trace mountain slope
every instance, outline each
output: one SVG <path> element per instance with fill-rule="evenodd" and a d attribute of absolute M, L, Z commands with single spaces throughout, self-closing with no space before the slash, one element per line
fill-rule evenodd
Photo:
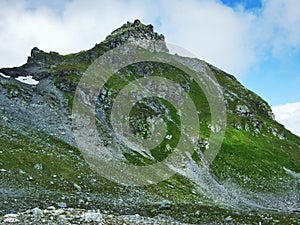
<path fill-rule="evenodd" d="M 284 216 L 292 222 L 299 212 L 300 139 L 274 120 L 270 106 L 261 98 L 241 85 L 234 77 L 203 61 L 169 54 L 163 36 L 154 32 L 152 25 L 144 25 L 138 21 L 125 24 L 92 49 L 64 56 L 54 52 L 47 53 L 34 47 L 26 64 L 19 67 L 0 69 L 0 90 L 1 96 L 0 137 L 1 201 L 6 203 L 0 207 L 2 214 L 37 206 L 44 207 L 66 201 L 69 206 L 83 208 L 96 208 L 116 214 L 139 214 L 151 217 L 162 214 L 190 223 L 221 221 L 231 214 L 235 222 L 249 222 L 259 219 L 257 215 L 248 213 L 252 210 L 257 210 L 272 214 L 274 218 Z M 112 142 L 110 117 L 114 100 L 119 92 L 130 82 L 143 78 L 158 76 L 164 77 L 175 82 L 190 95 L 199 113 L 200 129 L 198 148 L 184 168 L 176 168 L 177 173 L 166 181 L 143 187 L 128 187 L 110 181 L 91 170 L 78 149 L 73 132 L 72 109 L 76 87 L 92 63 L 106 52 L 126 43 L 137 43 L 142 53 L 152 55 L 158 52 L 161 57 L 170 57 L 188 66 L 202 76 L 214 76 L 223 92 L 227 120 L 225 136 L 220 150 L 209 169 L 201 165 L 201 155 L 210 147 L 209 138 L 212 133 L 217 133 L 218 128 L 213 126 L 209 103 L 203 90 L 183 71 L 173 66 L 155 62 L 139 62 L 121 69 L 109 79 L 99 96 L 96 109 L 98 131 L 105 146 L 113 146 Z M 153 118 L 162 118 L 167 125 L 169 137 L 165 137 L 162 144 L 148 153 L 127 148 L 121 151 L 122 160 L 127 163 L 141 166 L 160 162 L 173 152 L 174 147 L 178 144 L 181 122 L 177 110 L 161 98 L 146 98 L 135 104 L 130 113 L 130 126 L 133 133 L 138 137 L 145 140 L 150 137 Z M 28 80 L 29 76 L 35 81 L 35 85 L 17 81 L 23 78 Z M 113 148 L 112 154 L 118 158 L 117 148 Z M 239 209 L 246 210 L 239 213 Z"/>

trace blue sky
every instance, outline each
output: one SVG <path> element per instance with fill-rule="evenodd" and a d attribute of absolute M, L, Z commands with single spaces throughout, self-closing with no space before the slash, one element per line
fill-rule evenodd
<path fill-rule="evenodd" d="M 299 102 L 300 98 L 300 53 L 296 54 L 290 55 L 292 56 L 287 55 L 283 57 L 277 58 L 270 57 L 255 64 L 247 71 L 245 76 L 241 80 L 244 85 L 252 90 L 257 93 L 258 93 L 272 105 L 276 105 L 291 102 Z"/>
<path fill-rule="evenodd" d="M 300 102 L 300 9 L 300 0 L 187 0 L 183 1 L 179 0 L 113 0 L 109 1 L 99 0 L 9 0 L 0 1 L 0 67 L 18 66 L 25 62 L 31 49 L 36 46 L 46 51 L 56 51 L 65 54 L 91 48 L 102 40 L 113 30 L 117 28 L 127 21 L 132 21 L 137 18 L 147 24 L 154 24 L 155 30 L 165 35 L 167 42 L 178 45 L 190 51 L 200 58 L 236 76 L 241 83 L 265 99 L 271 106 Z"/>
<path fill-rule="evenodd" d="M 247 87 L 259 94 L 264 98 L 272 105 L 283 104 L 289 102 L 295 102 L 300 101 L 300 50 L 298 45 L 297 49 L 288 49 L 291 51 L 284 54 L 275 56 L 270 52 L 266 52 L 264 58 L 251 66 L 240 81 Z M 221 0 L 222 3 L 230 7 L 235 8 L 241 4 L 247 11 L 253 11 L 257 14 L 262 9 L 263 5 L 262 1 L 258 0 Z M 300 1 L 299 3 L 299 10 L 300 8 Z"/>
<path fill-rule="evenodd" d="M 261 8 L 262 6 L 262 1 L 258 0 L 221 0 L 222 3 L 230 7 L 236 7 L 236 6 L 241 4 L 243 6 L 248 10 L 250 9 Z"/>

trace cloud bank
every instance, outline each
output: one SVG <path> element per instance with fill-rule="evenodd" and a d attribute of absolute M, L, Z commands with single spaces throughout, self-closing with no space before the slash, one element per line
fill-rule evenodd
<path fill-rule="evenodd" d="M 281 123 L 285 125 L 285 127 L 295 134 L 299 136 L 300 136 L 300 102 L 296 102 L 298 103 L 291 103 L 283 105 L 280 105 L 272 107 L 272 109 L 275 115 L 276 120 Z"/>

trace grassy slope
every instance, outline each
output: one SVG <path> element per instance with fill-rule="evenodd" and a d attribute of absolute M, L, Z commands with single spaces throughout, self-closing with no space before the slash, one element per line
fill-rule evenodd
<path fill-rule="evenodd" d="M 246 89 L 235 79 L 231 76 L 223 72 L 216 72 L 216 77 L 225 90 L 229 90 L 233 91 L 240 97 L 239 102 L 229 103 L 229 109 L 235 111 L 235 104 L 246 104 L 258 120 L 262 122 L 263 126 L 260 133 L 255 133 L 250 127 L 250 131 L 233 129 L 232 123 L 240 123 L 243 127 L 246 123 L 250 124 L 249 118 L 230 113 L 227 114 L 227 128 L 224 142 L 221 150 L 217 158 L 212 167 L 216 174 L 222 179 L 230 177 L 234 179 L 241 185 L 246 188 L 256 191 L 275 191 L 281 188 L 284 188 L 291 178 L 291 177 L 284 172 L 283 167 L 288 168 L 298 173 L 300 172 L 300 138 L 288 131 L 280 124 L 272 120 L 266 111 L 260 108 L 260 104 L 265 104 L 270 111 L 270 107 L 261 98 L 252 92 Z M 277 136 L 274 136 L 268 129 L 268 127 L 274 127 L 285 135 L 286 139 L 281 139 Z"/>

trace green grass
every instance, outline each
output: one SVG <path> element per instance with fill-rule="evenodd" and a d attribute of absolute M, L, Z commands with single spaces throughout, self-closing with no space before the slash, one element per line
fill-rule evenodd
<path fill-rule="evenodd" d="M 93 172 L 85 162 L 77 149 L 53 137 L 32 131 L 31 137 L 25 136 L 19 133 L 1 126 L 1 135 L 0 139 L 1 143 L 0 149 L 1 153 L 0 163 L 1 167 L 11 172 L 3 175 L 11 176 L 9 180 L 4 179 L 4 182 L 12 183 L 17 186 L 28 185 L 38 187 L 42 187 L 51 190 L 74 193 L 76 190 L 73 185 L 74 182 L 80 185 L 87 191 L 98 192 L 103 189 L 104 185 L 99 185 L 99 181 L 95 183 L 88 181 L 94 178 L 99 180 L 99 176 Z M 34 165 L 39 163 L 43 164 L 43 170 L 35 170 Z M 27 181 L 27 177 L 32 177 L 34 181 Z M 110 185 L 110 182 L 106 182 L 108 189 Z M 91 177 L 86 177 L 87 173 L 91 175 Z M 25 173 L 20 173 L 20 170 L 24 171 Z M 83 177 L 78 180 L 78 176 Z"/>
<path fill-rule="evenodd" d="M 283 166 L 299 173 L 299 151 L 296 145 L 292 145 L 287 141 L 278 139 L 277 137 L 267 136 L 252 136 L 250 132 L 240 131 L 230 128 L 227 131 L 221 150 L 213 164 L 212 168 L 216 175 L 223 181 L 230 178 L 246 189 L 261 192 L 273 192 L 284 191 L 288 182 L 291 178 L 283 171 Z"/>

